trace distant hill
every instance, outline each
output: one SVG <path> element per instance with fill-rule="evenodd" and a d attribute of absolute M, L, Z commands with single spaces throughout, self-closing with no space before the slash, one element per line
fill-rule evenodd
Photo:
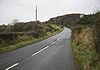
<path fill-rule="evenodd" d="M 48 21 L 46 22 L 49 23 L 53 23 L 64 24 L 68 24 L 76 22 L 80 17 L 80 16 L 84 15 L 83 16 L 86 14 L 66 14 L 68 15 L 64 15 L 52 18 Z"/>

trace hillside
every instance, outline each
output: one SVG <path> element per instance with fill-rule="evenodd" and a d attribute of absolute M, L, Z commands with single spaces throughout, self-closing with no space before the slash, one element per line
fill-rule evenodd
<path fill-rule="evenodd" d="M 84 14 L 80 14 L 76 13 L 78 14 L 69 14 L 65 15 L 52 18 L 48 21 L 46 22 L 49 23 L 55 23 L 64 25 L 68 24 L 67 25 L 77 22 L 75 21 L 79 21 L 77 20 L 79 19 L 81 15 L 86 15 Z"/>
<path fill-rule="evenodd" d="M 73 32 L 72 37 L 72 45 L 73 51 L 75 55 L 75 57 L 79 66 L 79 69 L 82 70 L 100 70 L 100 13 L 95 13 L 97 14 L 89 15 L 88 19 L 87 17 L 88 16 L 86 16 L 82 18 L 78 21 L 76 26 L 72 27 L 71 27 Z M 84 20 L 85 19 L 87 20 Z"/>
<path fill-rule="evenodd" d="M 29 44 L 37 42 L 51 36 L 60 32 L 61 30 L 62 32 L 62 26 L 60 25 L 63 25 L 71 29 L 72 31 L 72 47 L 75 58 L 78 65 L 79 70 L 100 70 L 100 12 L 96 12 L 98 13 L 88 15 L 80 14 L 70 14 L 56 17 L 52 18 L 48 21 L 42 23 L 38 21 L 39 22 L 25 22 L 27 23 L 21 22 L 17 23 L 13 25 L 4 25 L 0 26 L 0 53 L 6 52 L 9 51 L 22 47 Z M 84 15 L 83 17 L 79 17 L 82 15 Z"/>
<path fill-rule="evenodd" d="M 16 23 L 12 25 L 1 25 L 0 28 L 0 53 L 2 53 L 10 51 L 18 48 L 23 47 L 32 43 L 35 43 L 51 36 L 60 32 L 61 30 L 62 32 L 62 27 L 59 25 L 52 24 L 48 24 L 42 23 L 38 21 L 39 22 L 32 21 L 30 22 L 24 22 L 26 23 L 22 22 Z"/>
<path fill-rule="evenodd" d="M 73 52 L 75 56 L 75 58 L 77 62 L 79 70 L 100 70 L 100 12 L 96 12 L 98 13 L 88 15 L 80 14 L 71 14 L 60 16 L 53 18 L 52 18 L 46 23 L 54 23 L 63 25 L 71 29 L 72 31 L 72 46 Z M 80 15 L 84 15 L 84 17 L 80 17 Z"/>

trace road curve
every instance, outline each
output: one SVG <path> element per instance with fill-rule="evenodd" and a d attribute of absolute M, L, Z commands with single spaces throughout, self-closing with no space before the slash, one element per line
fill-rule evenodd
<path fill-rule="evenodd" d="M 70 41 L 71 34 L 71 30 L 67 28 L 63 28 L 65 29 L 60 33 L 47 39 L 42 41 L 35 44 L 30 45 L 16 50 L 6 53 L 2 54 L 0 54 L 0 70 L 77 70 L 75 60 L 74 62 L 72 51 L 70 45 L 71 47 L 71 39 Z"/>

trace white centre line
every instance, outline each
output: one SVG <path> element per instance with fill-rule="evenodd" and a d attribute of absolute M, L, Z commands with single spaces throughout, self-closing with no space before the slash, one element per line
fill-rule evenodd
<path fill-rule="evenodd" d="M 56 39 L 58 40 L 62 39 L 60 38 Z"/>
<path fill-rule="evenodd" d="M 57 42 L 55 41 L 50 44 L 52 45 L 56 43 Z"/>
<path fill-rule="evenodd" d="M 14 67 L 18 65 L 20 63 L 17 63 L 13 65 L 5 69 L 5 70 L 9 70 Z"/>
<path fill-rule="evenodd" d="M 38 54 L 48 48 L 50 46 L 46 46 L 46 47 L 37 52 L 31 55 L 34 56 Z"/>
<path fill-rule="evenodd" d="M 46 46 L 46 47 L 37 52 L 31 55 L 34 56 L 38 54 L 48 48 L 50 46 Z M 61 39 L 61 37 L 59 38 L 55 41 L 52 43 L 51 44 L 52 46 L 55 42 L 56 44 L 56 41 Z"/>
<path fill-rule="evenodd" d="M 38 54 L 48 48 L 50 46 L 46 46 L 46 47 L 37 52 L 31 55 L 34 56 Z M 9 70 L 14 67 L 18 65 L 20 63 L 17 63 L 13 65 L 5 69 L 5 70 Z M 52 43 L 51 44 L 52 46 L 55 42 L 56 44 L 56 41 L 61 39 L 61 37 L 59 38 L 55 41 Z"/>

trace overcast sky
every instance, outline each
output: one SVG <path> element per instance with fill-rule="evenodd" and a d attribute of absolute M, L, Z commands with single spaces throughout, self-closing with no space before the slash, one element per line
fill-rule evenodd
<path fill-rule="evenodd" d="M 19 19 L 21 21 L 31 21 L 35 20 L 35 7 L 37 4 L 38 8 L 38 20 L 43 21 L 45 21 L 51 18 L 51 17 L 55 17 L 61 15 L 73 13 L 81 13 L 88 14 L 93 13 L 97 10 L 100 9 L 100 0 L 0 0 L 0 24 L 5 23 L 13 22 L 11 21 L 14 19 Z"/>

